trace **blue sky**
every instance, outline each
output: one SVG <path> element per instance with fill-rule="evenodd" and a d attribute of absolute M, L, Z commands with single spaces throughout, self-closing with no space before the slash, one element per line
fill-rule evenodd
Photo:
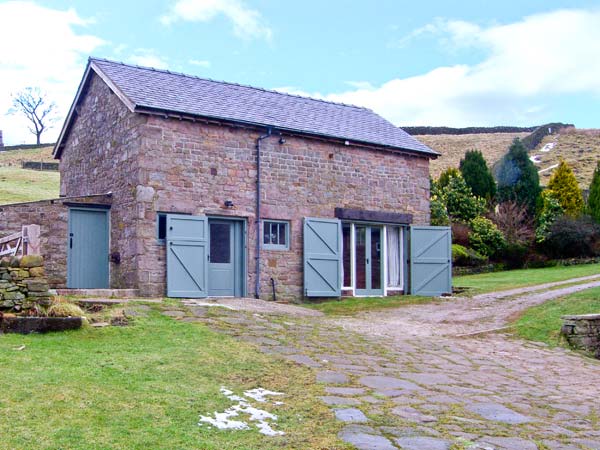
<path fill-rule="evenodd" d="M 41 86 L 58 105 L 57 123 L 44 140 L 54 139 L 72 99 L 89 55 L 161 68 L 370 107 L 397 125 L 533 125 L 551 121 L 571 122 L 584 129 L 600 126 L 600 1 L 420 1 L 338 1 L 226 0 L 68 1 L 57 0 L 32 2 L 0 1 L 0 129 L 4 129 L 5 143 L 31 142 L 24 120 L 6 113 L 10 106 L 10 94 L 26 86 Z"/>

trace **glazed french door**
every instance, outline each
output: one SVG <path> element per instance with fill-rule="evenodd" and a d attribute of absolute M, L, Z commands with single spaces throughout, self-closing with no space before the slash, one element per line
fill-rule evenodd
<path fill-rule="evenodd" d="M 383 228 L 379 226 L 360 225 L 356 224 L 355 229 L 355 295 L 383 295 L 382 247 L 383 233 Z"/>

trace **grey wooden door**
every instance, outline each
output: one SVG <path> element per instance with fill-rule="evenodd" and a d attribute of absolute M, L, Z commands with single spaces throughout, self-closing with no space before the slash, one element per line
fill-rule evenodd
<path fill-rule="evenodd" d="M 342 262 L 341 258 L 342 248 L 342 233 L 341 222 L 337 219 L 304 218 L 304 280 L 305 296 L 310 297 L 339 297 L 341 293 L 341 272 Z"/>
<path fill-rule="evenodd" d="M 83 289 L 102 288 L 109 288 L 109 235 L 108 210 L 70 208 L 69 213 L 69 228 L 67 260 L 67 287 Z"/>
<path fill-rule="evenodd" d="M 209 265 L 208 271 L 209 277 L 209 288 L 208 292 L 209 296 L 234 296 L 236 283 L 235 256 L 234 227 L 234 221 L 214 220 L 209 220 L 209 240 L 210 244 Z"/>
<path fill-rule="evenodd" d="M 382 262 L 382 227 L 377 226 L 359 225 L 355 225 L 355 252 L 356 282 L 355 291 L 356 295 L 383 295 Z"/>
<path fill-rule="evenodd" d="M 202 298 L 207 296 L 208 254 L 208 219 L 204 216 L 198 216 L 167 214 L 166 242 L 167 246 L 167 296 L 174 297 Z"/>
<path fill-rule="evenodd" d="M 452 293 L 452 274 L 451 231 L 449 227 L 421 226 L 410 226 L 410 265 L 411 295 L 435 296 Z"/>

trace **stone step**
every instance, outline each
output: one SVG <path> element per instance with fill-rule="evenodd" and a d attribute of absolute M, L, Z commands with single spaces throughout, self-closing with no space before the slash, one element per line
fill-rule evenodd
<path fill-rule="evenodd" d="M 118 299 L 137 298 L 139 297 L 139 290 L 135 289 L 57 289 L 56 292 L 59 295 L 72 296 L 91 297 L 114 298 Z"/>

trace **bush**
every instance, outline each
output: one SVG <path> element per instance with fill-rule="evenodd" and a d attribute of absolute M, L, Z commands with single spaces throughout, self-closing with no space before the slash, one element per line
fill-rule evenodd
<path fill-rule="evenodd" d="M 47 315 L 50 317 L 83 317 L 84 313 L 82 309 L 78 306 L 74 304 L 69 302 L 61 297 L 55 297 L 52 304 L 47 311 Z"/>
<path fill-rule="evenodd" d="M 466 183 L 471 189 L 474 195 L 480 197 L 484 198 L 490 203 L 496 194 L 496 184 L 494 179 L 481 152 L 476 150 L 466 152 L 464 159 L 461 159 L 459 169 Z"/>
<path fill-rule="evenodd" d="M 453 265 L 460 266 L 479 266 L 487 263 L 488 259 L 474 250 L 463 246 L 458 244 L 452 244 L 452 257 Z"/>
<path fill-rule="evenodd" d="M 572 169 L 565 161 L 561 159 L 559 165 L 554 172 L 551 177 L 548 184 L 548 190 L 552 191 L 555 197 L 559 202 L 565 214 L 573 217 L 577 217 L 583 212 L 584 202 L 582 194 Z"/>
<path fill-rule="evenodd" d="M 444 200 L 437 183 L 435 181 L 431 181 L 430 209 L 430 221 L 431 225 L 438 226 L 447 226 L 450 224 L 450 220 L 448 214 Z"/>
<path fill-rule="evenodd" d="M 544 252 L 551 257 L 556 258 L 588 257 L 600 255 L 600 226 L 596 224 L 588 217 L 573 218 L 568 216 L 562 216 L 555 220 L 550 229 L 542 245 Z"/>
<path fill-rule="evenodd" d="M 594 171 L 593 177 L 589 189 L 589 193 L 587 207 L 587 212 L 592 218 L 596 223 L 600 223 L 600 161 L 599 161 Z"/>
<path fill-rule="evenodd" d="M 527 151 L 519 139 L 515 139 L 508 152 L 502 159 L 496 167 L 495 171 L 495 175 L 497 182 L 497 196 L 499 202 L 509 201 L 513 201 L 526 207 L 530 215 L 534 216 L 536 205 L 541 189 L 539 185 L 539 176 L 536 168 L 529 158 Z"/>
<path fill-rule="evenodd" d="M 545 240 L 550 232 L 550 230 L 556 219 L 562 216 L 564 212 L 558 200 L 552 191 L 544 191 L 541 195 L 541 210 L 538 219 L 538 224 L 535 232 L 536 242 L 541 243 Z"/>
<path fill-rule="evenodd" d="M 507 243 L 500 253 L 501 258 L 505 263 L 507 269 L 519 269 L 525 267 L 527 260 L 528 262 L 527 256 L 529 252 L 529 246 L 516 242 L 512 243 Z"/>
<path fill-rule="evenodd" d="M 465 223 L 459 222 L 454 222 L 451 226 L 452 238 L 452 242 L 463 246 L 468 247 L 469 245 L 469 234 L 471 233 L 471 229 L 469 225 Z"/>
<path fill-rule="evenodd" d="M 448 214 L 452 219 L 457 219 L 460 221 L 467 222 L 484 213 L 486 209 L 486 203 L 484 199 L 474 196 L 470 188 L 466 183 L 464 179 L 460 175 L 456 177 L 450 177 L 448 184 L 444 189 L 444 194 L 445 202 Z"/>
<path fill-rule="evenodd" d="M 477 217 L 471 221 L 471 227 L 472 231 L 469 235 L 470 246 L 481 254 L 485 256 L 491 257 L 499 253 L 506 245 L 505 239 L 503 234 L 491 220 L 481 217 Z"/>
<path fill-rule="evenodd" d="M 520 246 L 526 246 L 532 242 L 534 237 L 534 232 L 533 221 L 528 215 L 526 208 L 512 201 L 508 201 L 499 204 L 491 218 L 498 228 L 503 233 L 508 244 L 514 244 Z"/>

